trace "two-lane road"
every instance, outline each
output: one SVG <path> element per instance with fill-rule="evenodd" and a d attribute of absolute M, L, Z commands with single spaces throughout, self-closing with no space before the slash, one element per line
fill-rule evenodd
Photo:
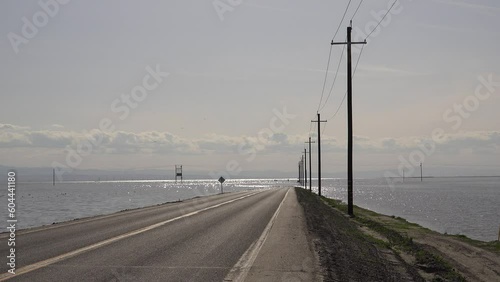
<path fill-rule="evenodd" d="M 179 203 L 169 204 L 60 224 L 50 227 L 18 232 L 16 240 L 16 253 L 17 263 L 15 276 L 8 273 L 6 263 L 2 264 L 0 280 L 11 278 L 16 281 L 222 281 L 251 245 L 258 240 L 283 200 L 288 189 L 274 189 L 263 191 L 240 192 L 194 199 Z M 8 250 L 6 233 L 0 236 L 0 252 L 6 261 Z"/>

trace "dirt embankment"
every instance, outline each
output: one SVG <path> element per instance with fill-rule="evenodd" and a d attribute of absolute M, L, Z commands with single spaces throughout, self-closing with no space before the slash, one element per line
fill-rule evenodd
<path fill-rule="evenodd" d="M 356 216 L 352 219 L 346 216 L 346 206 L 335 200 L 319 197 L 301 188 L 297 188 L 297 195 L 299 203 L 303 206 L 309 230 L 313 238 L 324 272 L 324 281 L 500 281 L 500 243 L 496 242 L 487 243 L 476 241 L 460 236 L 448 236 L 437 233 L 408 222 L 403 219 L 382 215 L 357 207 L 354 210 Z"/>
<path fill-rule="evenodd" d="M 324 270 L 324 281 L 424 281 L 413 269 L 407 266 L 402 260 L 379 247 L 374 243 L 369 241 L 366 237 L 350 219 L 328 206 L 318 197 L 303 189 L 297 188 L 297 195 L 299 203 L 303 206 L 309 230 L 314 238 L 315 247 L 318 253 L 321 265 Z"/>

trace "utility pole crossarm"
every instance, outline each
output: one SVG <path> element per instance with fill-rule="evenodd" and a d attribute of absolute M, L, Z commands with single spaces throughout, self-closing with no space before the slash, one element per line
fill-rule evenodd
<path fill-rule="evenodd" d="M 331 41 L 331 45 L 347 45 L 349 46 L 355 44 L 367 44 L 366 38 L 364 41 L 360 42 L 352 42 L 350 36 L 352 29 L 352 19 L 350 22 L 350 26 L 346 29 L 348 29 L 348 40 L 345 42 L 333 42 L 333 40 Z"/>
<path fill-rule="evenodd" d="M 332 39 L 331 45 L 340 45 L 347 44 L 347 127 L 348 131 L 347 138 L 348 136 L 347 153 L 347 168 L 348 212 L 350 216 L 354 216 L 353 209 L 353 143 L 353 128 L 352 95 L 352 59 L 351 50 L 353 44 L 367 44 L 366 40 L 363 42 L 351 42 L 352 24 L 352 20 L 347 28 L 347 42 L 335 42 L 334 43 Z"/>
<path fill-rule="evenodd" d="M 318 195 L 321 196 L 321 138 L 320 133 L 321 135 L 320 126 L 322 122 L 328 122 L 325 120 L 322 121 L 320 118 L 320 114 L 318 111 L 317 115 L 317 119 L 316 121 L 312 120 L 311 122 L 317 122 L 318 124 L 318 167 Z"/>
<path fill-rule="evenodd" d="M 304 143 L 308 143 L 309 145 L 309 187 L 310 193 L 312 190 L 312 163 L 311 144 L 314 143 L 315 143 L 315 141 L 311 141 L 311 137 L 309 137 L 309 141 Z"/>
<path fill-rule="evenodd" d="M 359 42 L 333 42 L 332 40 L 331 45 L 342 45 L 351 44 L 349 45 L 356 44 L 367 44 L 366 39 L 365 41 Z"/>

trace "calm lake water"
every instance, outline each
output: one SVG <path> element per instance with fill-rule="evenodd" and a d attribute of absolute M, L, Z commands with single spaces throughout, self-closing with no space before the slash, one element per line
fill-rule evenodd
<path fill-rule="evenodd" d="M 216 180 L 197 180 L 178 182 L 166 180 L 162 181 L 141 181 L 107 181 L 97 182 L 93 181 L 69 182 L 59 183 L 54 186 L 50 183 L 16 183 L 17 225 L 19 229 L 44 225 L 85 217 L 112 213 L 127 209 L 132 209 L 181 200 L 220 193 L 220 183 Z M 260 189 L 269 189 L 278 185 L 278 181 L 268 180 L 228 180 L 223 184 L 224 192 Z M 6 230 L 7 222 L 7 204 L 2 211 L 4 220 L 0 222 L 0 230 Z M 8 187 L 2 187 L 0 195 L 0 202 L 7 203 L 6 195 Z"/>
<path fill-rule="evenodd" d="M 355 181 L 354 200 L 356 205 L 389 215 L 399 216 L 439 232 L 451 234 L 463 234 L 479 240 L 490 241 L 497 239 L 500 222 L 500 177 L 482 177 L 480 178 L 427 178 L 422 182 L 418 179 L 408 179 L 403 183 L 397 183 L 391 190 L 384 179 L 363 179 Z M 17 183 L 18 228 L 24 228 L 45 225 L 73 219 L 111 213 L 126 209 L 131 209 L 219 193 L 220 185 L 216 180 L 194 180 L 181 183 L 171 181 L 135 181 L 71 182 L 61 183 L 54 186 L 50 183 Z M 259 179 L 255 180 L 227 180 L 224 184 L 224 192 L 272 188 L 295 185 L 295 180 L 274 180 Z M 347 196 L 345 179 L 323 179 L 323 195 L 346 201 Z M 4 220 L 0 222 L 1 231 L 6 230 L 7 208 L 2 211 Z M 6 203 L 6 187 L 2 187 L 0 202 Z"/>
<path fill-rule="evenodd" d="M 500 177 L 466 177 L 462 178 L 427 178 L 423 180 L 412 178 L 406 179 L 404 183 L 400 181 L 391 189 L 385 179 L 368 179 L 354 180 L 354 204 L 383 214 L 399 216 L 428 228 L 442 233 L 455 234 L 463 234 L 475 239 L 486 241 L 492 241 L 497 239 L 500 225 Z M 347 202 L 346 179 L 327 179 L 322 181 L 322 195 L 337 199 Z"/>

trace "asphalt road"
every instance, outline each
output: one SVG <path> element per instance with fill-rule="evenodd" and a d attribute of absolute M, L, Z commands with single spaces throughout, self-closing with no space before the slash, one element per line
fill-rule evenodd
<path fill-rule="evenodd" d="M 182 202 L 123 212 L 115 214 L 70 222 L 37 229 L 18 232 L 16 239 L 16 276 L 7 273 L 8 266 L 2 262 L 0 281 L 8 277 L 13 281 L 222 281 L 251 245 L 260 237 L 284 198 L 288 189 L 272 189 L 274 190 L 232 193 L 189 200 Z M 6 263 L 9 250 L 6 234 L 1 234 L 0 239 L 0 253 Z"/>

